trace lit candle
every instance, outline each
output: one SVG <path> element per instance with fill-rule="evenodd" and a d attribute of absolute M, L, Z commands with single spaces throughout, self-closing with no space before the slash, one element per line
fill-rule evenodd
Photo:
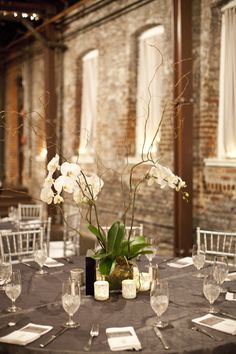
<path fill-rule="evenodd" d="M 130 299 L 134 299 L 136 296 L 136 281 L 133 279 L 127 279 L 122 281 L 122 294 L 123 298 Z"/>
<path fill-rule="evenodd" d="M 94 281 L 94 296 L 96 300 L 103 301 L 109 299 L 109 283 L 106 281 L 104 280 Z"/>

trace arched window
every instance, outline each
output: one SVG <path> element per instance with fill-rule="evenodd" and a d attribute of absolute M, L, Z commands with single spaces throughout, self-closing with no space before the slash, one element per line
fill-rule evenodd
<path fill-rule="evenodd" d="M 138 39 L 138 56 L 137 79 L 137 93 L 136 116 L 136 157 L 142 153 L 147 154 L 152 144 L 152 153 L 156 153 L 158 143 L 160 140 L 160 131 L 154 142 L 153 140 L 159 123 L 161 118 L 162 81 L 163 71 L 161 51 L 162 51 L 162 47 L 164 28 L 162 25 L 158 25 L 142 32 Z"/>
<path fill-rule="evenodd" d="M 234 0 L 227 5 L 222 10 L 221 48 L 220 78 L 219 116 L 218 139 L 218 158 L 232 158 L 236 159 L 236 1 Z"/>
<path fill-rule="evenodd" d="M 82 57 L 82 89 L 81 106 L 80 129 L 80 134 L 79 155 L 91 155 L 94 147 L 94 142 L 96 125 L 97 105 L 97 95 L 98 73 L 98 50 L 91 50 Z"/>

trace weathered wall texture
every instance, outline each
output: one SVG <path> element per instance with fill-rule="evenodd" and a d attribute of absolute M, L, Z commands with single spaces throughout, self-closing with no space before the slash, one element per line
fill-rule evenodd
<path fill-rule="evenodd" d="M 127 163 L 124 157 L 127 152 L 127 136 L 131 136 L 134 124 L 131 106 L 135 99 L 133 95 L 135 90 L 130 86 L 136 84 L 132 65 L 137 59 L 133 49 L 136 34 L 151 25 L 162 24 L 164 28 L 164 43 L 160 44 L 164 59 L 164 83 L 163 96 L 173 100 L 173 70 L 172 1 L 153 0 L 138 7 L 133 7 L 117 16 L 116 12 L 124 7 L 134 4 L 134 0 L 113 1 L 110 5 L 95 12 L 91 12 L 85 16 L 81 16 L 75 11 L 73 20 L 65 20 L 62 35 L 68 48 L 65 52 L 57 50 L 57 59 L 58 126 L 55 128 L 62 144 L 64 157 L 71 158 L 75 153 L 76 140 L 78 136 L 78 94 L 79 73 L 78 62 L 82 55 L 92 49 L 98 49 L 99 53 L 98 115 L 96 129 L 96 153 L 102 161 L 89 164 L 83 163 L 82 166 L 92 172 L 106 172 L 103 176 L 105 185 L 98 203 L 102 222 L 107 225 L 119 217 L 122 211 L 122 199 L 118 175 Z M 193 102 L 194 144 L 193 149 L 194 173 L 193 186 L 194 226 L 234 231 L 236 224 L 236 218 L 233 213 L 235 202 L 232 197 L 235 186 L 236 172 L 235 168 L 205 166 L 205 158 L 216 157 L 217 147 L 218 102 L 220 39 L 220 9 L 215 6 L 217 0 L 193 0 Z M 144 233 L 148 236 L 156 238 L 167 254 L 173 250 L 174 225 L 173 216 L 173 191 L 145 187 L 139 193 L 136 204 L 135 223 L 144 223 Z M 22 72 L 25 88 L 25 112 L 40 112 L 43 116 L 43 57 L 37 49 L 27 60 L 23 59 L 23 68 Z M 29 157 L 36 156 L 40 145 L 31 134 L 28 122 L 24 127 L 28 142 L 25 148 L 24 184 L 28 186 L 35 198 L 39 197 L 39 187 L 43 176 L 42 161 L 34 161 Z M 162 163 L 173 169 L 173 115 L 171 110 L 166 116 L 161 129 L 160 158 Z M 12 182 L 12 170 L 9 166 L 15 163 L 12 158 L 7 165 L 7 178 Z M 11 90 L 11 78 L 15 69 L 11 66 L 8 83 L 8 103 Z M 30 117 L 32 123 L 37 122 L 37 114 Z M 7 149 L 13 151 L 14 147 L 8 142 Z M 92 22 L 97 23 L 92 26 L 86 26 Z M 14 110 L 14 101 L 10 104 Z M 85 222 L 82 227 L 85 231 Z"/>

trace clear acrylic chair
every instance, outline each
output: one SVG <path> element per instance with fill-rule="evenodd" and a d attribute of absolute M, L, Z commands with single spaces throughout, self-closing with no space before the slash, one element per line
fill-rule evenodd
<path fill-rule="evenodd" d="M 139 225 L 135 225 L 131 227 L 132 226 L 127 226 L 125 227 L 126 233 L 126 239 L 129 235 L 130 231 L 131 231 L 131 236 L 139 236 L 143 235 L 143 224 L 140 223 Z M 104 232 L 107 232 L 110 228 L 110 226 L 102 226 L 102 230 L 103 228 Z M 132 228 L 132 231 L 131 230 Z"/>
<path fill-rule="evenodd" d="M 42 220 L 43 214 L 43 206 L 40 204 L 20 204 L 19 202 L 18 207 L 18 219 L 19 221 L 24 220 Z"/>
<path fill-rule="evenodd" d="M 229 265 L 236 265 L 236 233 L 229 232 L 213 231 L 207 230 L 203 230 L 198 226 L 196 230 L 197 238 L 197 244 L 201 247 L 202 243 L 205 247 L 206 260 L 214 262 L 214 256 L 227 256 Z"/>
<path fill-rule="evenodd" d="M 69 214 L 70 215 L 65 214 L 64 217 L 64 228 L 63 235 L 64 251 L 64 255 L 65 257 L 73 255 L 79 255 L 80 253 L 80 236 L 79 232 L 80 228 L 80 222 L 81 218 L 80 213 L 76 212 L 77 213 Z"/>
<path fill-rule="evenodd" d="M 48 217 L 47 220 L 35 220 L 23 221 L 19 221 L 17 224 L 18 231 L 36 230 L 43 229 L 43 243 L 44 241 L 47 245 L 47 250 L 49 255 L 50 238 L 51 232 L 51 217 Z"/>
<path fill-rule="evenodd" d="M 36 230 L 21 231 L 13 232 L 8 232 L 0 233 L 0 253 L 3 255 L 10 255 L 13 262 L 16 260 L 21 261 L 27 259 L 33 259 L 33 255 L 35 248 L 35 244 L 40 242 L 41 244 L 43 241 L 43 228 Z"/>

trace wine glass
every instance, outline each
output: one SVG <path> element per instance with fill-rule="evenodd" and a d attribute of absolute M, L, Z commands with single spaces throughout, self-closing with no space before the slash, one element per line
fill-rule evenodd
<path fill-rule="evenodd" d="M 194 266 L 197 268 L 198 272 L 197 274 L 194 274 L 194 276 L 202 278 L 203 277 L 205 277 L 206 276 L 198 271 L 203 268 L 205 261 L 205 247 L 204 245 L 200 245 L 194 244 L 192 250 L 192 258 Z"/>
<path fill-rule="evenodd" d="M 80 296 L 80 287 L 79 283 L 69 279 L 65 281 L 64 281 L 62 285 L 62 303 L 64 310 L 68 313 L 69 317 L 69 319 L 64 325 L 65 327 L 74 328 L 78 327 L 80 324 L 72 319 L 72 317 L 75 313 L 79 309 L 81 301 Z"/>
<path fill-rule="evenodd" d="M 36 271 L 35 275 L 36 274 L 42 275 L 47 273 L 47 271 L 43 270 L 43 266 L 45 263 L 47 259 L 47 244 L 45 243 L 39 243 L 35 245 L 34 255 L 34 259 L 36 263 L 38 263 L 40 267 L 40 270 Z"/>
<path fill-rule="evenodd" d="M 147 241 L 148 244 L 149 242 L 149 246 L 145 249 L 147 250 L 152 252 L 153 253 L 145 254 L 145 255 L 149 262 L 149 266 L 151 269 L 152 265 L 152 262 L 156 255 L 156 246 L 153 238 L 148 238 Z"/>
<path fill-rule="evenodd" d="M 226 278 L 229 270 L 227 257 L 221 256 L 217 256 L 214 258 L 213 271 L 213 275 L 215 279 L 220 286 L 220 289 L 221 293 L 224 293 L 228 291 L 222 287 L 222 285 Z"/>
<path fill-rule="evenodd" d="M 218 311 L 213 305 L 215 301 L 218 297 L 220 293 L 220 287 L 216 280 L 215 279 L 212 273 L 205 277 L 205 278 L 203 282 L 203 292 L 206 298 L 209 302 L 210 303 L 210 307 L 208 311 L 210 313 L 217 313 Z"/>
<path fill-rule="evenodd" d="M 12 272 L 12 268 L 11 259 L 10 255 L 2 255 L 0 259 L 0 290 L 5 290 L 5 289 L 4 285 L 6 284 L 10 277 Z"/>
<path fill-rule="evenodd" d="M 161 319 L 161 315 L 167 310 L 169 302 L 169 295 L 168 284 L 167 280 L 160 280 L 158 281 L 153 281 L 151 285 L 150 298 L 150 303 L 152 308 L 156 314 L 157 316 L 157 321 L 155 325 L 156 327 L 160 328 L 164 328 L 169 324 L 164 322 Z"/>
<path fill-rule="evenodd" d="M 5 288 L 5 292 L 8 298 L 12 301 L 12 305 L 11 306 L 7 308 L 7 312 L 16 312 L 20 310 L 21 310 L 21 308 L 16 306 L 15 303 L 16 300 L 19 296 L 21 292 L 21 275 L 19 270 L 13 270 L 9 281 L 6 285 Z"/>

